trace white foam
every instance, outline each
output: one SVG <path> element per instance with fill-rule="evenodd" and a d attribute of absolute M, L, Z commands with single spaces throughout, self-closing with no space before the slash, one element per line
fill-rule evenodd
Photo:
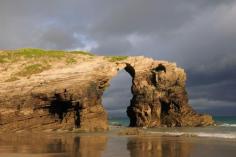
<path fill-rule="evenodd" d="M 213 133 L 197 132 L 199 133 L 195 132 L 150 132 L 148 133 L 163 135 L 178 136 L 190 136 L 205 137 L 221 138 L 233 139 L 236 139 L 236 134 L 234 133 Z"/>
<path fill-rule="evenodd" d="M 224 123 L 218 126 L 229 127 L 236 127 L 236 124 L 232 124 Z"/>

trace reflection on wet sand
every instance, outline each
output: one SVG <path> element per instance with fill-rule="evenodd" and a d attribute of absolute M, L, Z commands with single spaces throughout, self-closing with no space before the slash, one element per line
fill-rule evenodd
<path fill-rule="evenodd" d="M 100 157 L 102 152 L 106 149 L 107 137 L 104 135 L 95 135 L 97 136 L 86 135 L 80 136 L 72 134 L 61 134 L 45 135 L 39 134 L 19 135 L 0 135 L 0 156 L 4 155 L 5 156 L 28 156 L 28 155 L 33 156 L 37 155 L 47 157 L 57 156 L 64 157 L 70 156 L 71 157 Z"/>
<path fill-rule="evenodd" d="M 135 136 L 123 136 L 103 134 L 86 134 L 60 133 L 46 134 L 40 133 L 42 134 L 24 134 L 0 135 L 0 157 L 110 157 L 112 156 L 119 157 L 191 157 L 207 156 L 209 157 L 220 157 L 225 156 L 230 157 L 234 157 L 236 153 L 236 142 L 232 141 L 215 139 L 211 140 L 206 140 L 202 138 L 181 137 Z"/>
<path fill-rule="evenodd" d="M 128 139 L 127 148 L 130 152 L 130 156 L 133 157 L 158 157 L 167 157 L 165 156 L 172 157 L 189 157 L 192 149 L 192 145 L 189 143 L 184 142 L 179 140 L 168 140 L 164 138 L 143 137 L 142 137 L 137 137 L 133 138 L 130 138 Z"/>
<path fill-rule="evenodd" d="M 81 137 L 76 137 L 74 140 L 74 144 L 73 155 L 76 157 L 101 157 L 101 153 L 105 150 L 107 141 L 107 137 L 105 136 L 79 136 Z"/>

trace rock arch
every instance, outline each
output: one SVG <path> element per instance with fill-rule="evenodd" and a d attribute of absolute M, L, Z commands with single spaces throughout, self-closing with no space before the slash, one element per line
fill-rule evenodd
<path fill-rule="evenodd" d="M 211 116 L 198 114 L 192 109 L 188 103 L 187 93 L 185 89 L 185 85 L 186 75 L 183 69 L 179 68 L 175 64 L 164 61 L 159 61 L 144 57 L 128 57 L 127 59 L 119 61 L 111 61 L 99 58 L 90 61 L 92 62 L 87 64 L 87 70 L 83 71 L 85 66 L 79 65 L 61 77 L 51 78 L 48 76 L 43 76 L 46 81 L 42 83 L 36 76 L 31 78 L 37 81 L 30 84 L 20 84 L 10 91 L 6 90 L 0 97 L 0 105 L 1 109 L 0 116 L 0 130 L 15 130 L 28 129 L 32 130 L 57 129 L 64 129 L 71 130 L 75 128 L 86 131 L 108 130 L 108 116 L 102 104 L 102 96 L 111 79 L 116 76 L 119 70 L 124 69 L 132 76 L 132 84 L 131 91 L 133 96 L 127 109 L 127 114 L 130 119 L 130 127 L 151 127 L 166 126 L 170 127 L 189 126 L 204 126 L 214 124 Z M 26 88 L 26 92 L 22 92 L 21 88 Z"/>
<path fill-rule="evenodd" d="M 117 75 L 112 78 L 109 82 L 109 87 L 105 89 L 102 98 L 102 104 L 107 112 L 108 114 L 108 119 L 112 121 L 120 121 L 121 119 L 125 119 L 125 121 L 124 121 L 126 125 L 129 125 L 129 119 L 127 116 L 126 109 L 130 104 L 130 102 L 133 96 L 131 90 L 134 73 L 134 69 L 131 67 L 127 68 L 125 68 L 119 69 Z"/>

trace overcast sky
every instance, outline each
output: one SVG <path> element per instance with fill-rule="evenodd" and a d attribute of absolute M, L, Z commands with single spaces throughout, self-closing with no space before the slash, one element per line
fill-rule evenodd
<path fill-rule="evenodd" d="M 79 49 L 88 50 L 100 55 L 143 55 L 159 59 L 163 59 L 175 62 L 186 70 L 188 76 L 187 87 L 189 94 L 191 104 L 197 110 L 201 112 L 207 112 L 216 115 L 236 115 L 236 38 L 236 0 L 0 0 L 0 49 L 9 49 L 25 47 L 33 47 L 49 49 Z M 128 74 L 121 72 L 119 76 L 113 80 L 109 93 L 105 92 L 104 102 L 111 113 L 118 115 L 122 113 L 125 114 L 126 107 L 131 97 L 129 89 L 130 81 Z"/>

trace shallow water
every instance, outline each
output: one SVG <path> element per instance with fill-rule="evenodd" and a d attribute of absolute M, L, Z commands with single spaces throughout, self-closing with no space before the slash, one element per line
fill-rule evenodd
<path fill-rule="evenodd" d="M 236 151 L 236 117 L 219 117 L 216 121 L 218 125 L 216 127 L 176 128 L 160 128 L 142 129 L 144 134 L 137 136 L 120 136 L 116 133 L 120 130 L 125 129 L 125 127 L 112 127 L 111 131 L 104 133 L 63 133 L 59 132 L 47 133 L 30 133 L 0 134 L 0 157 L 197 157 L 201 156 L 212 157 L 235 157 Z M 110 122 L 116 124 L 121 122 L 127 125 L 128 123 L 127 119 L 119 119 Z"/>
<path fill-rule="evenodd" d="M 64 157 L 145 157 L 197 157 L 202 156 L 213 157 L 234 157 L 236 153 L 236 141 L 231 139 L 204 138 L 196 137 L 185 137 L 163 136 L 150 135 L 134 136 L 120 136 L 113 134 L 106 133 L 88 134 L 62 133 L 29 133 L 25 134 L 21 133 L 9 135 L 0 135 L 0 156 L 3 157 Z"/>
<path fill-rule="evenodd" d="M 231 116 L 221 117 L 217 116 L 219 117 L 214 117 L 215 123 L 216 121 L 217 126 L 209 127 L 189 127 L 169 128 L 156 128 L 146 129 L 147 134 L 158 135 L 179 136 L 189 136 L 208 137 L 218 138 L 235 139 L 236 141 L 236 118 L 235 116 Z M 110 120 L 110 124 L 113 125 L 115 125 L 128 126 L 129 122 L 129 119 L 125 118 L 114 118 Z"/>
<path fill-rule="evenodd" d="M 218 126 L 232 127 L 236 127 L 236 116 L 214 116 L 213 118 Z M 115 117 L 117 118 L 113 117 L 115 118 L 110 118 L 109 121 L 111 125 L 114 124 L 118 125 L 117 124 L 124 126 L 128 126 L 129 125 L 129 121 L 128 117 Z"/>

